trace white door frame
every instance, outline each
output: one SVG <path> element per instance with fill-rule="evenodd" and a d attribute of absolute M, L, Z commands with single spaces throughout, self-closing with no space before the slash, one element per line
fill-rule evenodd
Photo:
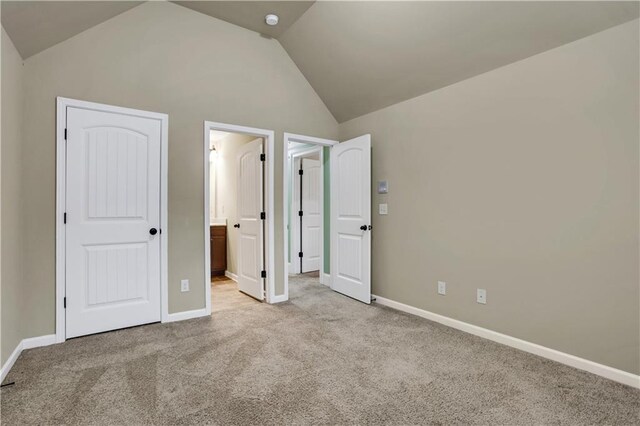
<path fill-rule="evenodd" d="M 66 341 L 66 318 L 64 304 L 64 299 L 66 295 L 66 236 L 64 218 L 66 203 L 66 143 L 65 136 L 67 107 L 123 114 L 157 120 L 161 123 L 160 195 L 160 246 L 161 322 L 169 322 L 168 303 L 168 207 L 167 200 L 168 158 L 168 114 L 152 112 L 90 102 L 61 97 L 57 97 L 56 140 L 56 283 L 55 311 L 56 319 L 55 331 L 56 344 Z"/>
<path fill-rule="evenodd" d="M 289 247 L 288 234 L 289 220 L 287 212 L 288 208 L 289 188 L 287 176 L 292 172 L 288 159 L 288 148 L 290 142 L 296 142 L 325 147 L 326 146 L 330 147 L 339 143 L 338 141 L 308 136 L 289 133 L 284 133 L 283 144 L 283 233 L 284 281 L 284 292 L 282 301 L 289 300 L 289 260 L 288 255 Z M 322 162 L 321 167 L 322 194 L 321 201 L 321 208 L 323 212 L 321 248 L 321 267 L 320 274 L 321 280 L 325 285 L 324 278 L 324 188 L 324 162 Z M 321 160 L 323 153 L 321 150 Z"/>
<path fill-rule="evenodd" d="M 322 146 L 316 146 L 292 152 L 289 167 L 289 173 L 295 188 L 295 183 L 293 179 L 299 178 L 294 167 L 296 160 L 308 157 L 311 154 L 319 153 L 321 168 L 321 192 L 320 207 L 322 219 L 321 222 L 321 234 L 323 237 L 320 242 L 320 264 L 323 266 L 320 268 L 323 272 L 324 266 L 323 252 L 324 248 L 324 171 L 324 154 Z M 296 241 L 299 241 L 299 233 L 301 231 L 299 227 L 299 218 L 297 215 L 298 220 L 293 220 L 288 224 L 291 228 L 291 235 L 297 236 L 298 238 L 292 238 L 292 243 L 291 247 L 292 253 L 301 251 Z M 293 265 L 293 256 L 289 264 L 288 273 L 291 273 L 291 267 L 299 274 L 299 257 L 295 257 L 298 268 Z M 300 209 L 299 201 L 297 206 L 293 205 L 295 195 L 291 197 L 292 201 L 290 207 L 292 214 Z M 323 283 L 323 275 L 321 272 L 320 277 L 320 282 Z M 288 211 L 285 210 L 285 215 L 287 215 Z M 289 255 L 285 251 L 285 256 Z M 288 197 L 289 193 L 284 195 Z M 283 175 L 283 178 L 288 177 Z"/>
<path fill-rule="evenodd" d="M 205 285 L 205 307 L 207 315 L 211 315 L 210 228 L 210 165 L 209 161 L 210 145 L 210 132 L 214 130 L 235 133 L 240 133 L 263 138 L 266 145 L 266 159 L 265 163 L 266 171 L 266 179 L 264 183 L 265 192 L 264 197 L 265 201 L 266 223 L 265 248 L 267 277 L 266 282 L 266 302 L 271 304 L 280 302 L 285 300 L 282 295 L 275 296 L 275 262 L 274 251 L 275 247 L 274 194 L 274 152 L 275 134 L 273 130 L 268 130 L 237 125 L 209 121 L 205 121 L 203 138 L 204 168 L 204 237 L 205 259 L 204 281 Z"/>

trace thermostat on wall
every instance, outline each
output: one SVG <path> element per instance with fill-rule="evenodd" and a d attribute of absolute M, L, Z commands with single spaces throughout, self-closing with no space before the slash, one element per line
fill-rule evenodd
<path fill-rule="evenodd" d="M 378 181 L 378 193 L 380 194 L 384 194 L 388 193 L 388 183 L 385 179 L 384 181 Z"/>

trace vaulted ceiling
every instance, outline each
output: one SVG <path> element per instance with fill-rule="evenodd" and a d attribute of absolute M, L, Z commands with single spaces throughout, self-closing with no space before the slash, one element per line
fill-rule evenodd
<path fill-rule="evenodd" d="M 173 1 L 184 7 L 278 39 L 337 120 L 343 122 L 565 44 L 639 17 L 639 2 L 595 1 L 410 1 Z M 1 1 L 2 24 L 24 59 L 143 3 L 138 1 Z M 263 23 L 267 12 L 280 15 L 280 23 L 274 28 Z"/>
<path fill-rule="evenodd" d="M 2 25 L 10 37 L 21 56 L 25 59 L 132 8 L 142 3 L 142 1 L 1 1 L 1 17 Z"/>
<path fill-rule="evenodd" d="M 282 34 L 306 12 L 315 1 L 215 1 L 195 1 L 172 1 L 177 4 L 265 35 L 276 38 Z M 278 26 L 270 26 L 265 23 L 266 14 L 275 14 L 279 16 Z"/>
<path fill-rule="evenodd" d="M 558 2 L 554 1 L 526 2 L 513 1 L 419 2 L 316 2 L 279 40 L 286 50 L 337 120 L 342 122 L 443 87 L 559 46 L 638 17 L 638 2 Z"/>

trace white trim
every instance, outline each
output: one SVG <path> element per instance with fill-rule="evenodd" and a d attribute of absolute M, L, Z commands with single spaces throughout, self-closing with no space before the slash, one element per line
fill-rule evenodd
<path fill-rule="evenodd" d="M 24 350 L 39 347 L 48 346 L 56 343 L 56 334 L 51 334 L 49 335 L 40 336 L 36 337 L 28 338 L 22 340 L 22 349 Z"/>
<path fill-rule="evenodd" d="M 635 388 L 640 388 L 640 376 L 569 354 L 484 328 L 408 305 L 379 296 L 372 295 L 375 299 L 375 303 L 424 318 L 495 342 L 500 343 L 536 355 L 582 370 L 586 371 Z"/>
<path fill-rule="evenodd" d="M 57 343 L 57 337 L 54 333 L 50 335 L 47 335 L 23 339 L 18 344 L 5 363 L 0 370 L 0 382 L 4 381 L 7 375 L 23 351 L 24 350 L 51 345 Z"/>
<path fill-rule="evenodd" d="M 55 303 L 56 309 L 55 340 L 57 344 L 66 341 L 66 321 L 64 305 L 65 289 L 65 271 L 66 263 L 64 214 L 66 202 L 66 146 L 64 136 L 66 125 L 66 109 L 70 107 L 123 114 L 159 120 L 161 124 L 160 204 L 160 243 L 161 257 L 160 261 L 161 309 L 161 321 L 166 322 L 168 318 L 168 200 L 167 192 L 168 182 L 168 118 L 167 114 L 83 101 L 61 97 L 57 97 L 56 124 L 56 265 L 56 288 Z"/>
<path fill-rule="evenodd" d="M 331 287 L 331 274 L 329 274 L 322 272 L 321 277 L 323 277 L 323 280 L 322 278 L 321 283 L 329 287 Z"/>
<path fill-rule="evenodd" d="M 211 316 L 211 312 L 207 312 L 206 308 L 201 308 L 203 309 L 198 309 L 168 314 L 167 320 L 162 322 L 173 322 L 186 320 L 196 318 L 207 316 Z"/>
<path fill-rule="evenodd" d="M 56 334 L 56 341 L 60 343 L 65 341 L 65 325 L 64 298 L 66 293 L 65 288 L 65 284 L 66 256 L 65 252 L 66 242 L 66 234 L 64 231 L 64 212 L 66 204 L 66 155 L 64 135 L 64 130 L 66 126 L 66 108 L 67 104 L 65 99 L 58 97 L 57 99 L 56 156 L 56 293 L 55 306 L 56 324 L 55 328 Z"/>
<path fill-rule="evenodd" d="M 211 196 L 210 183 L 210 157 L 211 149 L 210 134 L 211 132 L 205 120 L 203 130 L 203 153 L 204 175 L 204 187 L 203 191 L 204 203 L 204 250 L 205 270 L 204 276 L 205 298 L 205 311 L 211 314 L 211 247 L 211 223 L 210 200 Z"/>
<path fill-rule="evenodd" d="M 11 369 L 20 355 L 23 349 L 22 345 L 22 341 L 20 341 L 0 370 L 0 382 L 4 381 L 4 380 Z"/>
<path fill-rule="evenodd" d="M 280 301 L 275 294 L 275 225 L 274 194 L 275 190 L 274 179 L 275 146 L 275 134 L 273 130 L 269 130 L 216 122 L 205 121 L 203 138 L 204 144 L 204 199 L 205 203 L 204 222 L 205 266 L 205 310 L 211 315 L 210 256 L 210 232 L 209 175 L 209 139 L 211 129 L 233 133 L 241 133 L 264 138 L 266 146 L 266 159 L 265 163 L 266 171 L 265 193 L 264 195 L 267 226 L 265 240 L 265 246 L 267 262 L 266 267 L 267 272 L 266 285 L 266 303 L 275 303 Z"/>
<path fill-rule="evenodd" d="M 274 304 L 278 303 L 285 302 L 288 300 L 288 296 L 287 296 L 283 294 L 282 295 L 278 295 L 274 297 L 270 303 Z"/>
<path fill-rule="evenodd" d="M 161 227 L 160 239 L 161 251 L 161 303 L 162 307 L 161 316 L 161 322 L 167 322 L 169 317 L 168 286 L 168 236 L 169 232 L 168 219 L 168 174 L 169 170 L 168 165 L 168 114 L 161 114 L 161 121 L 162 130 L 161 143 L 161 187 L 160 191 L 161 203 L 160 217 Z"/>
<path fill-rule="evenodd" d="M 283 271 L 289 271 L 289 260 L 288 255 L 289 247 L 288 234 L 289 220 L 287 212 L 288 208 L 289 189 L 287 176 L 291 173 L 288 155 L 288 150 L 289 142 L 296 142 L 330 147 L 339 143 L 338 141 L 307 136 L 289 133 L 284 133 L 283 142 L 283 200 L 283 233 L 284 249 L 283 253 L 284 261 L 284 267 Z M 324 161 L 323 156 L 325 151 L 321 149 L 321 176 L 323 188 L 321 202 L 321 206 L 323 213 L 322 227 L 323 231 L 322 240 L 322 244 L 324 244 Z M 289 278 L 287 273 L 284 273 L 284 293 L 281 298 L 281 302 L 289 299 Z M 324 274 L 324 245 L 321 254 L 322 256 L 320 274 Z"/>
<path fill-rule="evenodd" d="M 225 276 L 230 279 L 236 282 L 237 282 L 238 278 L 237 275 L 227 270 L 225 272 Z"/>

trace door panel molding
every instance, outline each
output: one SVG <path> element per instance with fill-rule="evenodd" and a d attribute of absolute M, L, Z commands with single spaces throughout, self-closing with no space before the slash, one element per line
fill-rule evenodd
<path fill-rule="evenodd" d="M 145 111 L 66 98 L 58 96 L 57 100 L 56 123 L 56 273 L 55 318 L 56 322 L 55 331 L 55 339 L 57 343 L 64 342 L 66 338 L 66 311 L 65 307 L 66 287 L 66 264 L 67 260 L 66 245 L 66 228 L 65 217 L 67 197 L 67 184 L 66 180 L 67 168 L 66 148 L 67 126 L 67 108 L 73 108 L 98 112 L 112 113 L 127 116 L 158 120 L 160 125 L 160 181 L 159 200 L 160 204 L 159 225 L 162 232 L 158 236 L 160 243 L 160 318 L 163 323 L 169 320 L 168 305 L 168 211 L 167 201 L 168 153 L 168 114 Z M 119 217 L 121 212 L 115 211 L 115 215 Z M 124 212 L 123 216 L 128 216 L 128 212 Z"/>

